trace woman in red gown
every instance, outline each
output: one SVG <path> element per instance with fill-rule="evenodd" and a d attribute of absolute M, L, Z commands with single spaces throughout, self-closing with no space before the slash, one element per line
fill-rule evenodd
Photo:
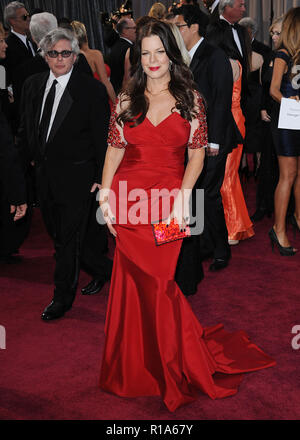
<path fill-rule="evenodd" d="M 139 213 L 156 204 L 157 200 L 147 199 L 153 189 L 179 189 L 179 196 L 183 190 L 192 188 L 202 169 L 205 148 L 207 144 L 207 130 L 204 105 L 201 97 L 194 90 L 190 72 L 184 63 L 169 25 L 153 19 L 141 28 L 137 38 L 136 61 L 133 77 L 112 115 L 100 197 L 100 205 L 110 231 L 116 238 L 116 246 L 105 329 L 106 338 L 101 369 L 100 386 L 103 390 L 125 397 L 146 396 L 161 396 L 168 409 L 173 411 L 180 406 L 196 399 L 198 391 L 202 391 L 214 399 L 235 395 L 242 373 L 273 366 L 275 362 L 250 341 L 244 332 L 229 334 L 220 325 L 207 329 L 202 328 L 186 299 L 174 281 L 175 270 L 181 245 L 181 240 L 156 247 L 149 217 L 144 225 L 124 220 L 125 214 L 133 220 L 134 197 L 128 197 L 130 190 L 139 189 Z M 171 215 L 184 227 L 187 220 L 180 212 L 180 197 L 176 196 Z M 188 147 L 188 164 L 184 170 L 185 147 Z M 118 205 L 118 209 L 114 208 L 114 195 Z M 164 219 L 167 213 L 161 212 L 160 217 Z"/>

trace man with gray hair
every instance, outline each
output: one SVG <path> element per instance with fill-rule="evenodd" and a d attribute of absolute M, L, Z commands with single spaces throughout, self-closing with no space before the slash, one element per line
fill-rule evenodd
<path fill-rule="evenodd" d="M 87 224 L 90 216 L 96 217 L 96 207 L 93 213 L 92 208 L 95 204 L 95 192 L 99 186 L 106 148 L 109 117 L 109 106 L 106 90 L 102 83 L 93 78 L 82 74 L 73 67 L 79 53 L 78 41 L 71 32 L 65 29 L 57 28 L 46 35 L 39 44 L 50 71 L 37 74 L 27 79 L 23 89 L 21 111 L 22 118 L 19 133 L 21 146 L 27 150 L 28 161 L 34 161 L 36 170 L 40 207 L 46 227 L 54 242 L 56 263 L 54 275 L 54 293 L 52 302 L 48 305 L 41 316 L 44 321 L 60 318 L 71 308 L 75 297 L 81 262 L 90 271 L 92 275 L 103 283 L 110 278 L 112 262 L 101 253 L 105 246 L 94 246 L 86 241 Z M 93 243 L 99 242 L 96 236 Z"/>
<path fill-rule="evenodd" d="M 255 38 L 258 31 L 258 26 L 256 21 L 250 17 L 244 17 L 239 21 L 239 25 L 243 26 L 248 32 L 250 38 L 252 49 L 253 51 L 258 53 L 263 56 L 264 60 L 265 62 L 267 57 L 269 62 L 269 58 L 272 51 L 270 47 L 266 45 L 259 41 Z"/>
<path fill-rule="evenodd" d="M 18 113 L 20 96 L 19 93 L 19 68 L 26 62 L 34 57 L 37 48 L 34 42 L 30 40 L 29 35 L 30 16 L 23 3 L 16 1 L 8 3 L 4 10 L 4 19 L 6 24 L 10 29 L 10 33 L 6 41 L 8 46 L 6 52 L 6 58 L 4 62 L 4 66 L 6 70 L 8 85 L 12 85 L 15 103 L 14 105 L 16 111 L 14 117 L 15 121 L 14 128 L 16 128 L 18 124 Z"/>
<path fill-rule="evenodd" d="M 38 13 L 34 15 L 31 19 L 29 29 L 30 27 L 30 32 L 32 37 L 38 46 L 39 46 L 40 42 L 44 37 L 47 34 L 52 30 L 58 27 L 57 19 L 56 18 L 53 14 L 46 12 L 41 12 L 43 13 Z"/>

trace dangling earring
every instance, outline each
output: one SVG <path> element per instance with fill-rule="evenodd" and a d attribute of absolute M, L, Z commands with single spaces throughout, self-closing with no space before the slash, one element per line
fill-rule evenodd
<path fill-rule="evenodd" d="M 169 70 L 172 71 L 173 71 L 173 64 L 172 60 L 170 60 L 169 65 Z"/>

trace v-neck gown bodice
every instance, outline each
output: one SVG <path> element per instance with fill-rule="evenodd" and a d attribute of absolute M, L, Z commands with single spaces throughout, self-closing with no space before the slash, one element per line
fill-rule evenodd
<path fill-rule="evenodd" d="M 150 224 L 140 225 L 120 223 L 117 212 L 117 236 L 105 329 L 106 337 L 101 369 L 100 386 L 103 390 L 125 397 L 146 396 L 161 396 L 170 412 L 186 403 L 193 401 L 201 390 L 213 399 L 230 396 L 236 393 L 243 373 L 272 366 L 276 363 L 252 342 L 243 331 L 231 334 L 225 331 L 221 324 L 207 329 L 203 328 L 174 280 L 176 265 L 182 241 L 176 241 L 156 247 Z M 116 122 L 116 114 L 112 114 L 109 137 L 109 146 L 125 149 L 124 157 L 114 177 L 112 187 L 116 194 L 116 199 L 130 210 L 132 203 L 126 199 L 129 191 L 139 187 L 148 195 L 153 188 L 180 189 L 184 171 L 185 148 L 201 148 L 207 145 L 207 132 L 203 103 L 198 117 L 199 125 L 191 137 L 191 124 L 177 113 L 173 113 L 155 127 L 147 117 L 137 128 L 126 123 L 121 131 Z M 126 182 L 127 193 L 118 189 L 121 181 Z"/>

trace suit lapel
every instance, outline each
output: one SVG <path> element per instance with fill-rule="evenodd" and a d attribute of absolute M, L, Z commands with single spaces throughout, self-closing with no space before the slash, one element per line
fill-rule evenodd
<path fill-rule="evenodd" d="M 238 34 L 242 49 L 243 55 L 243 59 L 246 56 L 247 52 L 247 51 L 245 43 L 244 32 L 242 27 L 240 26 L 238 26 L 237 30 Z"/>
<path fill-rule="evenodd" d="M 16 45 L 17 44 L 19 46 L 20 50 L 22 50 L 24 54 L 28 55 L 28 54 L 32 56 L 33 58 L 33 55 L 31 51 L 29 53 L 29 49 L 27 47 L 19 37 L 12 33 L 10 35 L 14 40 Z M 31 40 L 30 41 L 31 43 Z"/>
<path fill-rule="evenodd" d="M 190 65 L 190 69 L 194 72 L 199 62 L 199 58 L 201 61 L 201 58 L 204 52 L 207 45 L 205 38 L 197 49 L 193 57 Z"/>
<path fill-rule="evenodd" d="M 32 100 L 32 108 L 34 116 L 34 135 L 38 146 L 39 144 L 39 124 L 44 94 L 47 81 L 49 76 L 49 72 L 45 72 L 42 77 L 42 79 L 39 83 L 38 88 L 37 86 L 37 91 Z"/>
<path fill-rule="evenodd" d="M 53 123 L 51 129 L 48 140 L 48 143 L 52 141 L 57 132 L 67 115 L 73 103 L 73 100 L 71 95 L 69 92 L 68 87 L 66 87 L 62 97 L 59 104 Z"/>

